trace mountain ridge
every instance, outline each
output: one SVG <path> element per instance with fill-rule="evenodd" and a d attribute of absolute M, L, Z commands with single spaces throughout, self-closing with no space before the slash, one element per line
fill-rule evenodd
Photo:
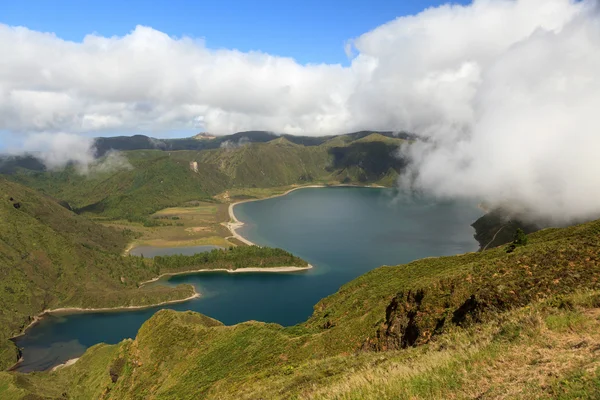
<path fill-rule="evenodd" d="M 145 222 L 150 214 L 164 208 L 199 200 L 212 201 L 226 190 L 236 188 L 266 188 L 310 184 L 373 184 L 392 186 L 407 163 L 396 154 L 403 141 L 378 134 L 363 132 L 343 136 L 345 141 L 333 144 L 328 139 L 319 144 L 296 143 L 309 139 L 289 136 L 277 136 L 268 132 L 254 133 L 253 140 L 242 140 L 248 137 L 247 131 L 230 136 L 219 144 L 224 138 L 196 142 L 210 142 L 214 148 L 199 150 L 167 150 L 146 149 L 121 151 L 120 164 L 111 169 L 101 167 L 111 162 L 110 156 L 101 157 L 88 167 L 88 174 L 83 174 L 73 164 L 62 170 L 39 170 L 30 157 L 23 158 L 25 164 L 21 165 L 14 159 L 4 163 L 4 169 L 0 168 L 6 177 L 67 203 L 77 212 L 105 218 Z M 128 139 L 137 143 L 139 136 Z M 361 140 L 373 136 L 373 140 Z M 123 138 L 115 138 L 118 143 Z"/>

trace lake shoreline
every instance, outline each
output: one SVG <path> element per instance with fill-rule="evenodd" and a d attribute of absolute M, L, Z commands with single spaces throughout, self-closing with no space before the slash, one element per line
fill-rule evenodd
<path fill-rule="evenodd" d="M 245 223 L 237 219 L 234 212 L 234 207 L 240 204 L 245 203 L 270 199 L 284 196 L 294 191 L 302 189 L 313 188 L 347 187 L 366 188 L 385 189 L 389 187 L 378 185 L 366 185 L 344 184 L 331 185 L 320 184 L 310 185 L 294 187 L 282 193 L 262 198 L 246 199 L 229 204 L 228 210 L 230 221 L 222 224 L 228 228 L 234 238 L 250 246 L 258 246 L 254 243 L 241 235 L 236 231 L 245 225 Z"/>
<path fill-rule="evenodd" d="M 72 365 L 76 363 L 79 359 L 79 357 L 71 359 L 70 359 L 65 362 L 66 363 L 59 364 L 53 367 L 53 368 L 49 371 L 54 372 L 65 367 L 71 366 Z"/>
<path fill-rule="evenodd" d="M 105 307 L 92 308 L 76 307 L 64 307 L 52 309 L 47 309 L 33 317 L 33 320 L 18 334 L 8 339 L 14 340 L 25 335 L 29 329 L 36 325 L 46 316 L 56 314 L 63 315 L 83 313 L 106 312 L 120 312 L 147 309 L 172 304 L 177 304 L 185 302 L 201 297 L 194 287 L 194 294 L 186 298 L 170 300 L 153 304 L 136 306 L 127 306 Z M 182 275 L 190 275 L 198 273 L 209 272 L 246 273 L 281 273 L 305 271 L 314 268 L 309 263 L 306 267 L 284 266 L 280 267 L 262 268 L 255 267 L 232 269 L 203 269 L 161 274 L 157 277 L 147 281 L 141 282 L 139 287 L 141 288 L 146 284 L 155 282 L 164 277 Z M 22 355 L 17 362 L 7 370 L 13 370 L 24 361 Z"/>
<path fill-rule="evenodd" d="M 320 269 L 305 273 L 293 273 L 277 276 L 278 269 L 264 269 L 259 272 L 271 272 L 270 276 L 260 275 L 248 269 L 237 269 L 238 275 L 228 275 L 233 272 L 220 269 L 205 277 L 189 274 L 213 272 L 205 269 L 209 265 L 193 265 L 189 268 L 173 269 L 149 275 L 137 283 L 149 279 L 159 285 L 171 285 L 188 282 L 202 285 L 196 289 L 203 297 L 212 297 L 209 301 L 198 300 L 167 308 L 189 309 L 224 320 L 233 325 L 249 320 L 270 321 L 285 326 L 301 323 L 310 313 L 310 308 L 295 304 L 302 301 L 309 304 L 303 296 L 311 297 L 310 307 L 349 282 L 349 274 L 358 276 L 382 265 L 396 265 L 429 256 L 456 254 L 463 251 L 471 251 L 472 228 L 464 228 L 465 217 L 472 221 L 471 214 L 481 212 L 470 204 L 442 204 L 438 208 L 428 202 L 420 202 L 397 205 L 391 211 L 379 206 L 388 203 L 395 192 L 391 190 L 315 190 L 324 186 L 320 185 L 311 190 L 268 202 L 245 206 L 234 215 L 246 220 L 246 233 L 262 245 L 267 245 L 268 241 L 301 254 L 313 254 L 310 249 L 324 249 L 310 258 L 315 268 L 324 263 L 323 274 L 316 274 Z M 102 333 L 104 323 L 123 323 L 123 328 L 115 325 L 119 337 L 131 337 L 134 328 L 156 312 L 157 307 L 144 311 L 134 311 L 129 318 L 125 312 L 89 314 L 75 314 L 74 318 L 48 316 L 23 339 L 17 340 L 17 345 L 22 344 L 25 361 L 16 370 L 46 368 L 48 358 L 43 350 L 56 357 L 55 364 L 78 355 L 77 349 L 51 347 L 54 342 L 60 342 L 64 337 L 71 338 L 89 337 L 95 339 L 91 343 L 113 336 Z M 367 239 L 365 233 L 377 234 L 390 231 L 394 233 L 407 234 L 407 239 L 421 245 L 421 241 L 428 240 L 423 248 L 406 246 L 402 238 L 389 241 L 399 246 L 375 243 L 386 251 L 372 252 L 370 246 L 357 245 Z M 228 203 L 220 205 L 219 223 L 224 223 L 229 216 L 228 209 L 244 201 L 256 201 L 269 198 L 266 191 L 246 192 L 260 198 L 233 198 Z M 411 218 L 422 214 L 425 222 L 414 226 L 433 226 L 433 229 L 420 229 L 426 236 L 414 236 L 412 224 L 404 230 L 398 230 L 396 221 L 404 221 L 405 215 Z M 360 220 L 360 229 L 339 229 L 346 215 L 366 215 Z M 327 238 L 338 239 L 334 244 L 341 254 L 329 260 Z M 67 334 L 56 335 L 48 329 L 63 322 L 67 324 L 62 330 Z M 306 216 L 316 204 L 320 210 L 315 216 L 313 224 L 306 220 Z M 306 187 L 288 188 L 278 190 L 278 197 Z M 276 303 L 280 299 L 292 299 L 292 307 Z M 260 235 L 254 232 L 254 223 L 261 227 Z M 220 227 L 220 235 L 228 236 L 229 232 Z M 39 339 L 35 337 L 39 331 L 45 333 Z M 339 205 L 349 197 L 342 210 Z M 387 223 L 382 226 L 378 223 L 380 218 Z M 456 231 L 457 238 L 446 233 Z M 181 275 L 170 280 L 167 275 Z M 292 265 L 284 260 L 280 265 Z M 394 251 L 386 252 L 389 247 L 394 247 Z M 208 282 L 205 290 L 204 277 Z M 223 301 L 215 295 L 224 296 Z M 190 291 L 181 297 L 191 295 Z M 455 225 L 465 229 L 455 229 Z M 324 234 L 316 236 L 316 231 Z"/>
<path fill-rule="evenodd" d="M 147 284 L 155 282 L 164 277 L 168 277 L 182 275 L 192 275 L 197 273 L 210 272 L 244 273 L 256 272 L 257 273 L 277 273 L 296 272 L 308 270 L 313 268 L 313 266 L 309 264 L 305 267 L 288 266 L 276 267 L 266 267 L 262 268 L 258 267 L 254 267 L 231 269 L 220 268 L 216 269 L 205 269 L 193 270 L 178 272 L 164 273 L 155 278 L 140 283 L 140 287 Z"/>
<path fill-rule="evenodd" d="M 26 334 L 27 330 L 37 324 L 44 316 L 54 314 L 66 314 L 82 312 L 93 312 L 116 311 L 120 311 L 145 309 L 162 306 L 162 305 L 175 304 L 185 302 L 201 296 L 194 288 L 194 294 L 182 299 L 175 299 L 153 304 L 136 306 L 127 306 L 105 307 L 94 308 L 74 307 L 65 307 L 53 309 L 47 309 L 34 316 L 30 324 L 25 327 L 22 332 L 8 339 L 11 340 L 16 339 Z"/>
<path fill-rule="evenodd" d="M 52 309 L 46 309 L 34 317 L 30 324 L 25 327 L 20 333 L 8 339 L 14 342 L 14 340 L 25 335 L 29 329 L 37 324 L 46 316 L 54 314 L 68 314 L 102 312 L 137 310 L 146 309 L 171 304 L 176 304 L 189 301 L 200 297 L 200 294 L 194 289 L 194 294 L 188 297 L 181 299 L 170 300 L 150 305 L 130 306 L 106 307 L 94 308 L 72 307 L 67 307 Z M 7 370 L 11 371 L 24 361 L 22 355 L 17 362 Z"/>

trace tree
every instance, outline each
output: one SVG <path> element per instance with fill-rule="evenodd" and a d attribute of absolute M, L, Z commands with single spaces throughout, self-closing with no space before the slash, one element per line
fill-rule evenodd
<path fill-rule="evenodd" d="M 527 244 L 528 240 L 527 236 L 524 231 L 520 228 L 517 228 L 516 232 L 515 233 L 513 243 L 517 246 L 524 246 Z"/>
<path fill-rule="evenodd" d="M 521 228 L 517 228 L 513 237 L 513 242 L 509 244 L 509 245 L 506 250 L 507 253 L 512 253 L 517 247 L 526 245 L 528 241 L 527 235 L 525 233 Z"/>

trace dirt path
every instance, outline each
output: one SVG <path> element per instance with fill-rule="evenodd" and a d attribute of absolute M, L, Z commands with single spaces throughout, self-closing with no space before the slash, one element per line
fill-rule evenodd
<path fill-rule="evenodd" d="M 482 248 L 482 251 L 486 250 L 488 246 L 492 243 L 493 243 L 497 236 L 504 227 L 505 229 L 506 225 L 504 225 L 499 228 L 499 229 L 495 234 L 491 240 L 492 241 L 488 242 L 484 248 Z"/>

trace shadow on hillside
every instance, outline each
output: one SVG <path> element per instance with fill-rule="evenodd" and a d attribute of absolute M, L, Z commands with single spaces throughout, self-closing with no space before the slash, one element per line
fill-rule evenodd
<path fill-rule="evenodd" d="M 398 145 L 374 141 L 375 142 L 363 142 L 353 143 L 348 146 L 342 147 L 334 147 L 328 150 L 329 153 L 332 157 L 332 164 L 329 168 L 330 171 L 347 169 L 357 166 L 360 170 L 355 178 L 361 182 L 375 181 L 382 178 L 392 170 L 399 173 L 406 167 L 407 161 L 398 154 Z"/>

